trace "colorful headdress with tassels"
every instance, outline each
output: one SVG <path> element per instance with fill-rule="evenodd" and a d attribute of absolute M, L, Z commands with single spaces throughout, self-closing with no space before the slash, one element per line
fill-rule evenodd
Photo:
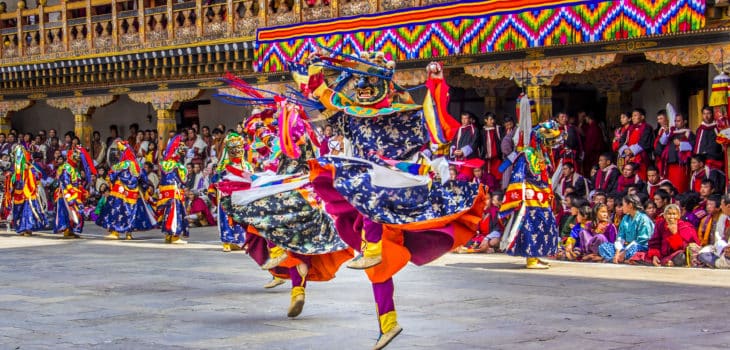
<path fill-rule="evenodd" d="M 310 101 L 295 89 L 289 87 L 290 97 L 285 96 L 273 92 L 255 88 L 229 73 L 223 78 L 230 85 L 245 95 L 244 97 L 217 93 L 215 97 L 221 98 L 224 102 L 236 105 L 249 106 L 264 106 L 264 111 L 253 115 L 248 119 L 244 128 L 249 135 L 253 131 L 254 141 L 251 146 L 256 149 L 258 145 L 265 145 L 272 148 L 271 139 L 274 135 L 271 128 L 275 124 L 265 124 L 269 113 L 278 113 L 275 122 L 279 129 L 278 142 L 283 153 L 290 158 L 298 158 L 300 154 L 298 143 L 302 142 L 301 138 L 305 133 L 309 135 L 312 142 L 319 148 L 318 140 L 311 126 L 307 121 L 307 115 L 304 108 L 319 108 L 316 103 Z M 267 127 L 262 130 L 262 126 Z"/>
<path fill-rule="evenodd" d="M 14 169 L 11 180 L 14 183 L 22 180 L 25 172 L 29 169 L 31 161 L 30 156 L 26 149 L 20 144 L 15 144 L 12 149 Z"/>
<path fill-rule="evenodd" d="M 129 169 L 136 177 L 140 174 L 141 170 L 139 163 L 138 163 L 134 154 L 131 149 L 131 146 L 125 141 L 119 139 L 116 141 L 117 147 L 121 153 L 121 161 L 117 164 L 113 165 L 113 170 L 118 171 L 125 169 Z"/>
<path fill-rule="evenodd" d="M 88 152 L 84 147 L 80 146 L 76 146 L 72 151 L 68 152 L 67 159 L 68 164 L 72 166 L 74 169 L 78 169 L 79 163 L 82 167 L 84 171 L 86 178 L 87 183 L 91 183 L 91 175 L 97 175 L 97 170 L 94 165 L 92 158 Z"/>
<path fill-rule="evenodd" d="M 169 140 L 167 145 L 163 153 L 163 160 L 172 160 L 179 161 L 183 157 L 184 153 L 182 155 L 181 153 L 184 149 L 185 145 L 182 139 L 182 135 L 176 135 Z"/>

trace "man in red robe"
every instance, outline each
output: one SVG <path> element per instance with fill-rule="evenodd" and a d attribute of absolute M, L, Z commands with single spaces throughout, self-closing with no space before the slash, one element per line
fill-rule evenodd
<path fill-rule="evenodd" d="M 568 187 L 572 187 L 576 195 L 581 198 L 586 198 L 588 191 L 588 186 L 587 182 L 583 176 L 575 172 L 575 167 L 573 163 L 563 160 L 562 172 L 559 181 L 553 185 L 555 193 L 562 198 L 566 195 L 565 191 Z"/>
<path fill-rule="evenodd" d="M 645 118 L 646 111 L 641 108 L 635 108 L 632 112 L 632 124 L 629 128 L 626 142 L 619 150 L 619 154 L 624 157 L 626 163 L 634 163 L 638 164 L 637 174 L 642 180 L 646 180 L 646 171 L 650 161 L 650 155 L 652 144 L 652 138 L 653 134 L 651 126 L 646 123 Z"/>
<path fill-rule="evenodd" d="M 459 161 L 463 161 L 467 159 L 476 158 L 479 156 L 479 143 L 480 139 L 479 135 L 479 131 L 474 124 L 476 120 L 473 114 L 469 112 L 463 112 L 461 115 L 461 121 L 462 125 L 459 129 L 451 149 L 451 153 L 452 159 Z"/>
<path fill-rule="evenodd" d="M 554 160 L 557 165 L 564 158 L 566 162 L 569 160 L 574 164 L 578 164 L 578 161 L 582 159 L 583 155 L 583 149 L 579 131 L 576 126 L 568 123 L 568 114 L 562 112 L 557 115 L 557 122 L 564 138 L 564 143 L 553 148 Z"/>
<path fill-rule="evenodd" d="M 704 180 L 708 180 L 712 181 L 714 185 L 714 189 L 720 193 L 723 193 L 725 189 L 725 174 L 718 170 L 710 167 L 706 163 L 706 158 L 700 154 L 696 154 L 691 157 L 690 166 L 692 173 L 691 174 L 689 186 L 691 191 L 699 193 L 701 189 L 702 183 Z"/>
<path fill-rule="evenodd" d="M 699 154 L 704 156 L 706 160 L 706 165 L 711 168 L 720 170 L 724 169 L 723 154 L 722 146 L 716 142 L 717 135 L 720 131 L 713 117 L 712 109 L 709 107 L 704 107 L 702 111 L 702 123 L 698 128 L 696 134 L 696 141 L 694 145 L 694 154 Z"/>
<path fill-rule="evenodd" d="M 585 121 L 583 126 L 584 140 L 583 145 L 584 151 L 583 170 L 583 174 L 590 174 L 591 168 L 597 164 L 601 153 L 605 151 L 606 147 L 604 140 L 603 134 L 592 114 L 585 114 Z"/>
<path fill-rule="evenodd" d="M 640 189 L 644 187 L 644 183 L 641 179 L 636 172 L 637 165 L 633 163 L 628 163 L 624 165 L 622 171 L 622 175 L 618 177 L 617 186 L 616 192 L 621 193 L 625 193 L 629 186 L 636 185 L 636 187 Z"/>
<path fill-rule="evenodd" d="M 612 153 L 603 153 L 598 160 L 599 169 L 594 177 L 592 182 L 595 190 L 605 192 L 603 193 L 610 194 L 616 192 L 618 179 L 621 171 L 612 163 Z"/>
<path fill-rule="evenodd" d="M 661 161 L 663 168 L 661 175 L 669 180 L 677 189 L 681 193 L 686 192 L 689 188 L 689 160 L 692 153 L 692 146 L 694 143 L 694 135 L 690 129 L 686 128 L 686 122 L 683 115 L 677 114 L 675 120 L 675 126 L 670 128 L 670 133 L 662 136 L 658 143 L 662 149 L 661 156 Z"/>
<path fill-rule="evenodd" d="M 648 194 L 649 198 L 653 199 L 656 192 L 660 187 L 662 185 L 669 182 L 669 180 L 662 178 L 658 170 L 655 166 L 650 165 L 647 170 L 647 180 L 646 191 Z"/>
<path fill-rule="evenodd" d="M 488 112 L 485 117 L 485 125 L 482 132 L 482 138 L 481 142 L 482 150 L 481 154 L 482 158 L 485 162 L 485 168 L 488 174 L 491 174 L 496 180 L 501 182 L 502 175 L 499 171 L 499 168 L 502 162 L 501 153 L 501 142 L 504 131 L 496 123 L 496 119 L 494 113 Z"/>
<path fill-rule="evenodd" d="M 653 149 L 653 156 L 655 160 L 655 165 L 660 174 L 665 174 L 665 165 L 663 161 L 662 155 L 664 148 L 668 146 L 667 140 L 671 132 L 666 112 L 666 110 L 662 109 L 657 114 L 657 129 L 654 136 Z"/>

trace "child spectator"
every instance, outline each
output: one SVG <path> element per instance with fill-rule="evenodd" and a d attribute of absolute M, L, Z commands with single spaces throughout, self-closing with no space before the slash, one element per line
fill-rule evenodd
<path fill-rule="evenodd" d="M 602 243 L 614 243 L 617 235 L 617 229 L 610 221 L 608 210 L 606 204 L 599 204 L 594 207 L 593 219 L 580 233 L 580 250 L 583 255 L 582 261 L 600 262 L 604 259 L 599 255 L 599 248 Z"/>

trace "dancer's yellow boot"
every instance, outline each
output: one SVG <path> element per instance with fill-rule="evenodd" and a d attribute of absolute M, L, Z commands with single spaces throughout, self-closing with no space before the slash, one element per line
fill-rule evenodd
<path fill-rule="evenodd" d="M 74 239 L 81 238 L 80 236 L 72 232 L 71 229 L 66 229 L 64 232 L 63 236 L 60 238 L 65 239 Z"/>
<path fill-rule="evenodd" d="M 223 252 L 231 252 L 231 244 L 229 243 L 223 243 Z"/>
<path fill-rule="evenodd" d="M 165 237 L 165 243 L 170 244 L 172 241 L 172 235 L 166 234 Z"/>
<path fill-rule="evenodd" d="M 118 240 L 119 238 L 119 233 L 115 231 L 110 231 L 110 233 L 106 236 L 103 238 L 110 240 Z"/>
<path fill-rule="evenodd" d="M 268 289 L 270 289 L 276 287 L 285 283 L 285 280 L 282 279 L 278 277 L 274 276 L 273 279 L 263 286 L 263 288 Z"/>
<path fill-rule="evenodd" d="M 305 291 L 304 287 L 297 286 L 292 288 L 291 293 L 291 301 L 287 316 L 290 317 L 296 317 L 302 312 L 305 300 Z"/>
<path fill-rule="evenodd" d="M 188 242 L 184 240 L 179 236 L 173 236 L 171 239 L 171 244 L 187 244 Z"/>
<path fill-rule="evenodd" d="M 397 316 L 396 311 L 391 311 L 379 316 L 379 320 L 381 331 L 381 333 L 373 349 L 376 350 L 382 349 L 388 345 L 395 337 L 401 333 L 402 328 L 397 322 Z"/>
<path fill-rule="evenodd" d="M 382 240 L 377 242 L 368 242 L 363 239 L 362 244 L 362 254 L 350 261 L 347 266 L 348 268 L 361 270 L 376 266 L 382 262 Z"/>
<path fill-rule="evenodd" d="M 133 240 L 133 237 L 131 233 L 126 233 L 125 240 Z"/>
<path fill-rule="evenodd" d="M 538 258 L 534 257 L 531 257 L 526 259 L 526 268 L 529 269 L 549 269 L 550 266 L 542 262 Z"/>
<path fill-rule="evenodd" d="M 269 259 L 261 266 L 262 270 L 270 270 L 280 265 L 283 261 L 287 259 L 287 255 L 285 250 L 282 248 L 277 246 L 269 249 Z"/>

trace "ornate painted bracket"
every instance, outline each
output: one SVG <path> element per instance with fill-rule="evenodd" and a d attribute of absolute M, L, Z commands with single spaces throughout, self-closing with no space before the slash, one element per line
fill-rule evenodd
<path fill-rule="evenodd" d="M 93 114 L 95 108 L 104 106 L 114 102 L 118 97 L 114 95 L 101 95 L 97 96 L 82 96 L 62 98 L 46 99 L 47 104 L 53 107 L 61 109 L 68 109 L 74 114 L 74 131 L 76 135 L 80 140 L 82 145 L 90 145 L 93 131 L 91 123 L 91 114 Z"/>
<path fill-rule="evenodd" d="M 0 98 L 0 132 L 5 133 L 9 132 L 10 128 L 10 118 L 13 112 L 19 111 L 29 107 L 35 102 L 31 100 L 18 100 L 2 101 Z"/>
<path fill-rule="evenodd" d="M 694 66 L 704 64 L 713 64 L 719 71 L 722 63 L 726 71 L 730 66 L 730 44 L 721 45 L 717 44 L 715 45 L 682 47 L 650 51 L 646 51 L 644 54 L 647 60 L 659 63 L 684 66 Z"/>
<path fill-rule="evenodd" d="M 157 110 L 175 110 L 179 105 L 179 103 L 185 101 L 193 99 L 199 96 L 202 90 L 196 89 L 186 89 L 184 90 L 174 90 L 162 91 L 146 92 L 132 93 L 128 94 L 129 98 L 135 102 L 144 103 L 149 103 Z"/>
<path fill-rule="evenodd" d="M 561 57 L 541 59 L 525 61 L 518 61 L 487 63 L 474 65 L 468 65 L 464 67 L 466 73 L 474 76 L 493 80 L 506 79 L 514 79 L 519 86 L 550 86 L 557 83 L 555 78 L 559 75 L 564 74 L 578 74 L 606 66 L 612 64 L 616 61 L 617 53 L 607 53 L 588 56 L 566 57 Z"/>
<path fill-rule="evenodd" d="M 46 102 L 50 106 L 61 109 L 67 109 L 71 111 L 74 116 L 83 115 L 88 115 L 92 114 L 95 108 L 104 106 L 116 101 L 116 96 L 112 95 L 100 95 L 98 96 L 90 96 L 68 97 L 47 99 Z"/>
<path fill-rule="evenodd" d="M 394 82 L 403 86 L 416 86 L 425 83 L 428 77 L 427 72 L 423 69 L 418 69 L 414 70 L 396 70 L 393 79 Z"/>
<path fill-rule="evenodd" d="M 174 111 L 179 107 L 180 102 L 191 100 L 199 96 L 203 90 L 195 89 L 186 89 L 184 90 L 164 90 L 160 91 L 132 93 L 128 94 L 129 98 L 134 101 L 140 103 L 151 104 L 157 112 L 157 126 L 159 137 L 159 147 L 160 152 L 165 149 L 170 133 L 175 133 L 177 130 L 177 123 Z"/>

